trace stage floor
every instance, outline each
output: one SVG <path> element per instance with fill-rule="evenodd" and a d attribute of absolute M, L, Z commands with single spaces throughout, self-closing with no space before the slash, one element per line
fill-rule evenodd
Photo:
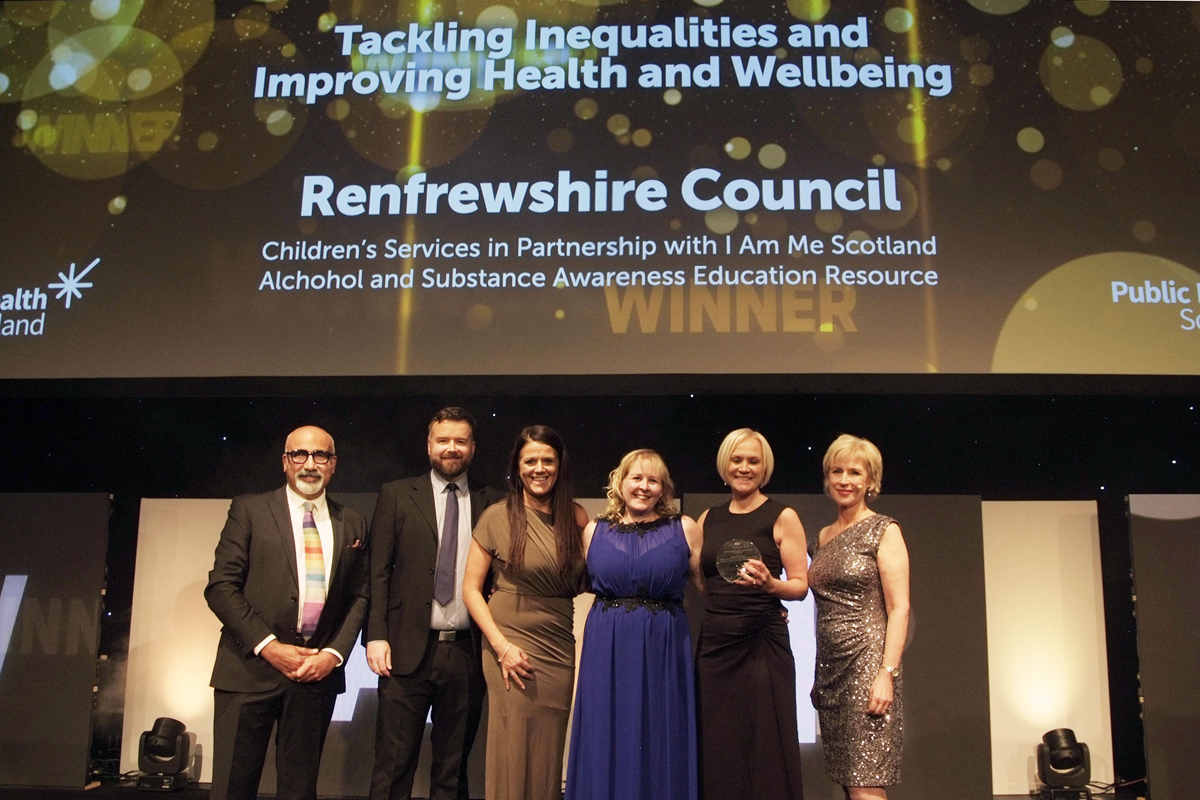
<path fill-rule="evenodd" d="M 172 798 L 176 800 L 209 800 L 209 790 L 207 784 L 201 784 L 172 793 L 140 791 L 130 782 L 114 784 L 103 784 L 88 790 L 80 789 L 12 788 L 0 787 L 0 800 L 57 800 L 61 798 L 84 800 L 151 800 L 155 797 Z M 1123 792 L 1118 795 L 1092 795 L 1097 800 L 1140 800 L 1136 792 Z M 997 795 L 990 800 L 1031 800 L 1030 795 Z M 351 798 L 338 798 L 323 796 L 323 800 L 351 800 Z M 263 795 L 264 799 L 274 795 Z"/>

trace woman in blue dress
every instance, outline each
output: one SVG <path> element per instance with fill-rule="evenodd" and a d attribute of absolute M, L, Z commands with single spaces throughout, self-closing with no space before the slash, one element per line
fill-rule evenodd
<path fill-rule="evenodd" d="M 691 518 L 679 515 L 674 502 L 674 487 L 664 461 L 654 450 L 642 449 L 627 453 L 610 475 L 607 511 L 584 529 L 583 543 L 591 584 L 596 596 L 587 619 L 581 654 L 567 774 L 566 800 L 698 800 L 694 681 L 690 632 L 682 601 L 687 581 L 703 592 L 699 558 L 702 545 L 701 529 Z"/>

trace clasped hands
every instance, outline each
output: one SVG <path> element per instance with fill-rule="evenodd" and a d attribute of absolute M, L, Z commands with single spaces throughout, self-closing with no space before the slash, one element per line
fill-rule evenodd
<path fill-rule="evenodd" d="M 300 683 L 310 683 L 319 681 L 327 677 L 338 664 L 338 659 L 331 653 L 317 649 L 286 644 L 276 639 L 271 641 L 260 651 L 260 655 L 277 670 L 290 680 Z"/>

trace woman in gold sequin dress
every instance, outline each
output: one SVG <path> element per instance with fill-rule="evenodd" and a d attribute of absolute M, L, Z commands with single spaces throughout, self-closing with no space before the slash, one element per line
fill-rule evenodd
<path fill-rule="evenodd" d="M 819 715 L 827 772 L 851 800 L 880 800 L 887 797 L 886 787 L 899 783 L 902 751 L 902 683 L 900 665 L 908 626 L 909 604 L 908 556 L 900 528 L 894 519 L 872 512 L 866 503 L 880 492 L 883 460 L 877 448 L 865 439 L 843 434 L 832 443 L 824 458 L 825 490 L 838 506 L 838 520 L 820 531 L 809 569 L 809 583 L 818 606 L 816 666 L 812 698 Z"/>

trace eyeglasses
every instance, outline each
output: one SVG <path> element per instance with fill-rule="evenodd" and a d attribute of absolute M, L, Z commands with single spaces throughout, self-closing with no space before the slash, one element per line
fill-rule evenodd
<path fill-rule="evenodd" d="M 332 459 L 336 458 L 336 454 L 326 451 L 321 451 L 293 450 L 283 454 L 295 465 L 302 465 L 306 463 L 310 457 L 316 465 L 327 465 Z"/>

